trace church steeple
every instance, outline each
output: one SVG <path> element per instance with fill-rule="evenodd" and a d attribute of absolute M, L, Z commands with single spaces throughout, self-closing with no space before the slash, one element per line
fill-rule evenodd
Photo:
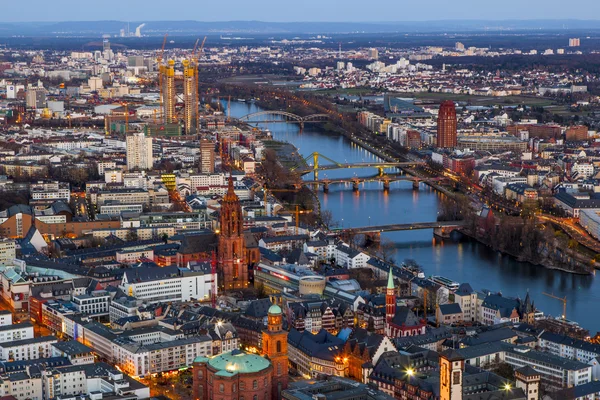
<path fill-rule="evenodd" d="M 233 178 L 229 176 L 228 190 L 222 200 L 220 214 L 220 229 L 218 255 L 219 267 L 219 277 L 218 281 L 224 290 L 239 289 L 248 287 L 248 271 L 246 259 L 246 253 L 245 238 L 243 232 L 243 217 L 242 208 L 239 199 L 234 190 Z"/>
<path fill-rule="evenodd" d="M 393 273 L 393 267 L 391 264 L 388 276 L 388 281 L 386 291 L 386 310 L 385 331 L 388 336 L 391 336 L 391 330 L 390 323 L 395 316 L 396 312 L 396 298 L 394 282 Z"/>

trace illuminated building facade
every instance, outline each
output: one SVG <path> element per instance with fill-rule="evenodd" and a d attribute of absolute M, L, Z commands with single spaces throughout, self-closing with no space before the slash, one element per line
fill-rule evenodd
<path fill-rule="evenodd" d="M 443 101 L 439 110 L 437 122 L 437 142 L 436 147 L 441 148 L 453 148 L 457 146 L 457 122 L 456 109 L 453 101 Z"/>

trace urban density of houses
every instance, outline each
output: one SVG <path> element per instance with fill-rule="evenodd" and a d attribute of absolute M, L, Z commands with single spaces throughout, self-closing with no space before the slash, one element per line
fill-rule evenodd
<path fill-rule="evenodd" d="M 0 397 L 22 400 L 128 400 L 156 398 L 211 400 L 345 399 L 516 400 L 600 399 L 600 339 L 566 317 L 567 295 L 539 290 L 509 295 L 475 285 L 475 280 L 458 282 L 397 256 L 418 253 L 418 246 L 390 243 L 386 232 L 429 229 L 434 235 L 433 247 L 457 234 L 524 261 L 589 275 L 600 257 L 600 138 L 595 115 L 599 100 L 595 75 L 533 66 L 516 73 L 461 65 L 462 60 L 520 56 L 536 60 L 583 55 L 578 37 L 546 50 L 465 46 L 375 47 L 327 48 L 328 37 L 286 39 L 270 38 L 267 44 L 211 45 L 192 50 L 170 47 L 159 52 L 125 47 L 108 35 L 90 51 L 0 49 L 0 349 Z M 407 215 L 408 222 L 371 220 L 371 207 L 357 207 L 367 184 L 375 184 L 386 206 L 399 215 L 409 213 L 389 200 L 391 183 L 409 180 L 417 204 L 420 183 L 442 193 L 437 220 L 421 223 L 417 215 Z M 335 162 L 326 155 L 304 153 L 257 122 L 297 124 L 298 133 L 314 123 L 340 134 L 364 153 L 362 162 Z M 209 81 L 204 88 L 200 74 L 235 74 L 249 67 L 257 76 L 281 74 L 296 88 L 285 91 L 270 83 L 236 89 Z M 331 197 L 353 191 L 346 206 L 369 219 L 361 228 L 351 218 L 326 218 Z M 548 118 L 549 111 L 530 103 L 559 101 L 563 112 L 577 114 L 577 118 Z M 542 299 L 562 302 L 564 312 L 559 318 L 544 314 Z M 374 174 L 328 175 L 328 170 L 349 170 L 368 167 Z M 138 40 L 146 28 L 142 23 L 131 36 L 123 27 L 116 37 Z M 232 100 L 250 110 L 247 115 L 231 115 Z M 347 89 L 364 89 L 370 99 L 339 93 Z M 312 92 L 333 90 L 334 96 L 312 96 Z"/>

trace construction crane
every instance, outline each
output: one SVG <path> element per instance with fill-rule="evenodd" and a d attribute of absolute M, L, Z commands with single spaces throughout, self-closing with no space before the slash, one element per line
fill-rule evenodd
<path fill-rule="evenodd" d="M 567 297 L 562 298 L 554 295 L 553 293 L 551 294 L 543 292 L 542 294 L 549 297 L 560 301 L 563 303 L 563 307 L 562 318 L 564 320 L 566 320 L 566 313 Z"/>
<path fill-rule="evenodd" d="M 163 101 L 163 74 L 164 72 L 162 63 L 164 58 L 164 52 L 167 40 L 168 32 L 164 37 L 160 53 L 157 56 L 157 64 L 159 71 L 159 87 L 160 93 L 159 102 L 162 116 L 160 117 L 162 121 L 164 117 L 164 113 L 162 113 Z"/>
<path fill-rule="evenodd" d="M 124 110 L 125 122 L 125 126 L 126 124 L 125 131 L 126 136 L 129 132 L 129 116 L 128 103 L 126 102 L 122 102 L 121 105 L 124 106 L 125 112 Z"/>
<path fill-rule="evenodd" d="M 313 210 L 302 210 L 302 211 L 299 209 L 300 205 L 298 204 L 290 204 L 294 206 L 295 206 L 295 211 L 284 211 L 279 213 L 282 214 L 293 214 L 295 217 L 295 234 L 298 235 L 299 231 L 299 220 L 300 214 L 309 214 L 313 212 Z"/>
<path fill-rule="evenodd" d="M 196 128 L 198 132 L 200 128 L 200 115 L 199 111 L 200 107 L 199 78 L 198 65 L 198 58 L 196 58 L 196 53 L 198 46 L 199 38 L 196 42 L 193 50 L 191 56 L 192 65 L 195 70 L 196 82 L 195 81 L 196 109 Z M 206 41 L 207 37 L 205 36 L 202 42 L 199 50 L 202 52 Z"/>

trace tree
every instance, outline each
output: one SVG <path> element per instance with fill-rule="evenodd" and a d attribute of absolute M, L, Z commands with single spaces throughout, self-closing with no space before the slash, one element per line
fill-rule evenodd
<path fill-rule="evenodd" d="M 514 381 L 514 370 L 512 366 L 507 363 L 503 362 L 497 364 L 492 370 L 492 372 L 502 377 L 511 381 Z"/>
<path fill-rule="evenodd" d="M 323 210 L 321 213 L 321 220 L 323 225 L 329 230 L 332 226 L 336 226 L 338 224 L 337 221 L 334 221 L 333 214 L 330 210 Z"/>
<path fill-rule="evenodd" d="M 396 252 L 396 245 L 393 241 L 388 238 L 384 238 L 382 237 L 380 241 L 379 250 L 380 255 L 383 260 L 390 263 L 394 263 L 395 261 L 393 256 Z"/>
<path fill-rule="evenodd" d="M 129 229 L 126 236 L 126 241 L 136 241 L 138 240 L 138 236 L 137 232 L 133 229 Z"/>

